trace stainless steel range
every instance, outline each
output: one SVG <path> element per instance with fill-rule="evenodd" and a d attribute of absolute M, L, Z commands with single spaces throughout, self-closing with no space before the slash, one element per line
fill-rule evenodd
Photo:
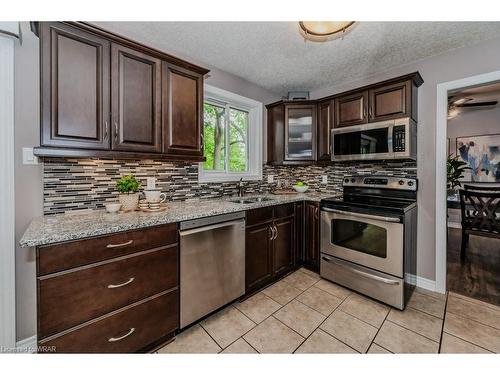
<path fill-rule="evenodd" d="M 405 289 L 405 274 L 416 275 L 416 254 L 417 208 L 416 201 L 417 179 L 375 175 L 377 176 L 346 176 L 343 181 L 344 197 L 337 199 L 325 199 L 321 201 L 321 222 L 320 226 L 321 240 L 320 249 L 321 253 L 320 274 L 325 278 L 403 310 L 412 288 L 409 284 Z"/>

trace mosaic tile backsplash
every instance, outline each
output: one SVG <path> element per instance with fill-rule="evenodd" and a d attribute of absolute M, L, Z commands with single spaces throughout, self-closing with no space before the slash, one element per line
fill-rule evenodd
<path fill-rule="evenodd" d="M 238 189 L 236 182 L 212 183 L 198 183 L 198 164 L 186 162 L 170 162 L 150 160 L 121 160 L 45 158 L 43 162 L 44 214 L 53 214 L 82 209 L 103 209 L 105 203 L 115 201 L 119 198 L 115 186 L 117 179 L 126 174 L 133 174 L 146 187 L 146 177 L 157 177 L 157 187 L 167 194 L 167 200 L 203 199 L 237 195 Z M 342 192 L 342 177 L 347 174 L 367 174 L 372 173 L 416 177 L 417 165 L 414 161 L 401 162 L 359 162 L 335 163 L 325 166 L 263 166 L 263 180 L 245 182 L 245 194 L 267 193 L 276 188 L 278 183 L 293 183 L 300 180 L 309 185 L 311 191 L 326 192 Z M 322 175 L 328 175 L 328 184 L 322 184 Z M 269 174 L 274 176 L 274 183 L 267 184 Z"/>

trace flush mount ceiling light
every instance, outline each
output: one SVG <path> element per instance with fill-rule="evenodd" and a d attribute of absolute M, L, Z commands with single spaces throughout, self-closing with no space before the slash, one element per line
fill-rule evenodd
<path fill-rule="evenodd" d="M 302 35 L 306 40 L 310 40 L 316 42 L 323 42 L 335 39 L 343 36 L 353 28 L 356 23 L 355 21 L 299 21 L 299 29 Z"/>

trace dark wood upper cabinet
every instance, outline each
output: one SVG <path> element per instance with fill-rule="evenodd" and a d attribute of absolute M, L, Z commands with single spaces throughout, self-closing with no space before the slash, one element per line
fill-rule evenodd
<path fill-rule="evenodd" d="M 279 104 L 268 107 L 267 112 L 267 164 L 279 164 L 283 163 L 284 157 L 284 104 Z"/>
<path fill-rule="evenodd" d="M 174 155 L 186 155 L 203 156 L 202 128 L 203 112 L 203 75 L 163 62 L 163 88 L 164 92 L 163 101 L 163 152 Z"/>
<path fill-rule="evenodd" d="M 287 161 L 312 161 L 316 159 L 316 104 L 285 104 L 285 155 L 284 159 Z"/>
<path fill-rule="evenodd" d="M 203 161 L 202 127 L 203 107 L 203 76 L 209 71 L 201 67 L 94 26 L 83 22 L 34 22 L 31 29 L 40 37 L 41 55 L 41 145 L 33 150 L 37 156 L 56 157 L 148 158 Z"/>
<path fill-rule="evenodd" d="M 112 67 L 112 121 L 113 125 L 112 134 L 112 146 L 113 150 L 148 152 L 161 152 L 161 60 L 143 53 L 117 44 L 112 44 Z"/>
<path fill-rule="evenodd" d="M 364 124 L 368 122 L 367 110 L 368 102 L 368 91 L 361 91 L 350 94 L 341 96 L 334 99 L 335 105 L 335 127 L 340 127 Z"/>
<path fill-rule="evenodd" d="M 316 101 L 280 101 L 266 106 L 267 110 L 267 163 L 277 165 L 310 164 L 316 160 L 316 150 L 317 146 L 316 135 Z"/>
<path fill-rule="evenodd" d="M 319 271 L 319 204 L 314 202 L 309 202 L 305 201 L 305 224 L 304 235 L 305 241 L 303 262 L 306 267 L 316 271 Z"/>
<path fill-rule="evenodd" d="M 109 85 L 110 73 L 109 65 L 110 51 L 110 43 L 105 39 L 90 33 L 59 23 L 42 23 L 40 28 L 41 50 L 41 146 L 98 149 L 108 149 L 110 144 L 109 133 L 110 89 Z"/>
<path fill-rule="evenodd" d="M 330 133 L 333 126 L 334 103 L 332 99 L 327 101 L 321 102 L 318 103 L 317 114 L 318 121 L 317 122 L 317 161 L 331 161 L 331 137 Z"/>
<path fill-rule="evenodd" d="M 405 81 L 373 88 L 369 90 L 369 114 L 370 122 L 387 120 L 396 118 L 407 117 L 412 117 L 411 109 L 412 89 L 412 80 L 407 80 Z"/>

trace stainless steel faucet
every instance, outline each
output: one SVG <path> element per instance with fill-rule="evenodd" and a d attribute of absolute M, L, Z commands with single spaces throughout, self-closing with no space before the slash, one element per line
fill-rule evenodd
<path fill-rule="evenodd" d="M 243 178 L 240 178 L 240 180 L 238 184 L 238 195 L 239 197 L 243 197 L 243 189 L 244 185 L 243 182 Z"/>

